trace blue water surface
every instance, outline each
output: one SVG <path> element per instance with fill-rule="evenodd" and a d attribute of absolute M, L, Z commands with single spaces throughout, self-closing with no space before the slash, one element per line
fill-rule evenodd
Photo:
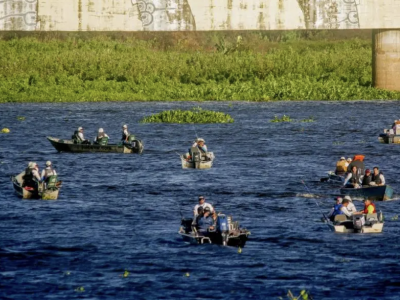
<path fill-rule="evenodd" d="M 336 160 L 342 156 L 351 157 L 355 154 L 364 154 L 367 167 L 379 166 L 394 189 L 396 200 L 400 190 L 399 163 L 400 145 L 385 145 L 378 142 L 377 136 L 398 117 L 398 102 L 387 101 L 355 102 L 195 103 L 191 102 L 159 103 L 0 104 L 0 128 L 9 128 L 11 132 L 0 137 L 0 299 L 272 299 L 285 298 L 289 290 L 297 296 L 305 289 L 316 299 L 400 299 L 400 221 L 396 218 L 400 211 L 399 201 L 380 202 L 376 205 L 386 215 L 383 234 L 336 234 L 320 221 L 321 211 L 327 212 L 333 204 L 333 195 L 339 193 L 338 186 L 318 183 L 318 179 L 334 168 Z M 191 245 L 183 242 L 178 234 L 181 215 L 189 216 L 201 193 L 217 210 L 230 215 L 252 233 L 241 253 L 235 248 L 212 245 Z M 99 127 L 103 127 L 114 143 L 120 140 L 122 124 L 128 124 L 130 131 L 145 142 L 143 155 L 117 154 L 84 154 L 58 153 L 47 140 L 46 136 L 69 138 L 78 126 L 84 126 L 86 138 L 93 139 Z M 29 161 L 37 161 L 42 169 L 47 160 L 51 159 L 63 183 L 58 201 L 21 200 L 13 191 L 10 176 L 23 170 Z M 228 113 L 236 120 L 233 124 L 184 125 L 180 124 L 139 124 L 140 120 L 145 116 L 168 109 L 189 109 L 196 106 Z M 209 149 L 216 154 L 216 162 L 211 170 L 182 170 L 178 153 L 186 152 L 196 135 L 205 139 Z M 272 118 L 286 114 L 295 120 L 289 123 L 271 123 Z M 307 123 L 300 121 L 312 116 L 316 121 Z M 301 180 L 305 181 L 309 190 L 302 185 Z M 360 210 L 362 202 L 355 202 Z"/>

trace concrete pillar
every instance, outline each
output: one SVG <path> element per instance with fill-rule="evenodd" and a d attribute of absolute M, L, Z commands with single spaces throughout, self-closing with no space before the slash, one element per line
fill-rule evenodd
<path fill-rule="evenodd" d="M 372 66 L 373 76 L 373 83 L 374 87 L 389 90 L 400 91 L 400 29 L 380 29 L 376 30 L 373 30 L 373 43 L 372 56 L 373 62 Z"/>

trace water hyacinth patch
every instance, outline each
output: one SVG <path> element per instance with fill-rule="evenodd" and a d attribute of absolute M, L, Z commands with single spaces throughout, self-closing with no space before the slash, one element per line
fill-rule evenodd
<path fill-rule="evenodd" d="M 179 124 L 188 123 L 204 124 L 209 123 L 233 123 L 234 119 L 230 115 L 225 113 L 207 110 L 203 110 L 201 107 L 197 107 L 190 110 L 170 110 L 166 111 L 146 117 L 141 120 L 141 123 L 175 123 Z"/>
<path fill-rule="evenodd" d="M 290 116 L 283 115 L 283 116 L 279 118 L 279 117 L 275 115 L 274 117 L 275 118 L 269 121 L 274 123 L 287 122 L 291 122 L 294 120 L 290 118 Z"/>

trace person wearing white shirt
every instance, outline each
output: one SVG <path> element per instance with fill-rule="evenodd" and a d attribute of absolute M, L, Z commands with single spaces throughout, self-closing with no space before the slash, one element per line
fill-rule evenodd
<path fill-rule="evenodd" d="M 46 163 L 46 167 L 43 171 L 42 169 L 41 177 L 43 181 L 45 181 L 51 176 L 55 176 L 57 175 L 56 170 L 53 169 L 51 161 L 47 161 Z"/>
<path fill-rule="evenodd" d="M 344 200 L 348 200 L 349 202 L 348 207 L 347 205 L 347 210 L 350 212 L 356 212 L 357 210 L 355 206 L 352 201 L 351 197 L 350 196 L 346 196 L 345 195 Z"/>
<path fill-rule="evenodd" d="M 199 204 L 197 204 L 194 208 L 194 213 L 195 219 L 198 215 L 198 210 L 200 206 L 201 208 L 202 206 L 203 210 L 207 207 L 209 208 L 211 213 L 215 212 L 214 211 L 214 209 L 212 205 L 206 202 L 204 196 L 199 196 L 198 201 L 199 199 Z"/>
<path fill-rule="evenodd" d="M 374 185 L 381 186 L 386 184 L 385 182 L 385 178 L 381 172 L 380 172 L 378 167 L 374 167 L 373 170 L 372 178 L 370 184 L 370 185 Z"/>

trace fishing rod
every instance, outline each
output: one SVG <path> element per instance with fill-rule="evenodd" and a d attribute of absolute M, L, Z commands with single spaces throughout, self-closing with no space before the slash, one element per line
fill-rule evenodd
<path fill-rule="evenodd" d="M 321 214 L 323 215 L 324 219 L 328 222 L 330 222 L 329 218 L 328 218 L 322 210 L 322 209 L 316 200 L 314 199 L 316 204 L 319 209 Z M 301 182 L 304 186 L 306 190 L 309 194 L 313 194 L 312 193 L 311 191 L 303 180 L 301 180 Z"/>

